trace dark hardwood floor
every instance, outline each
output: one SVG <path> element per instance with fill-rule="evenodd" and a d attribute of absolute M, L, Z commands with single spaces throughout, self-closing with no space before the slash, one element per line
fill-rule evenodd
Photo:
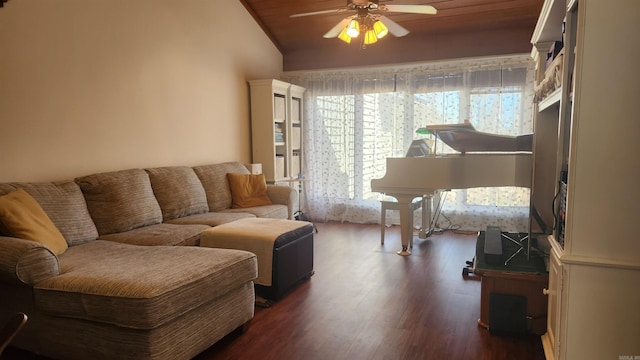
<path fill-rule="evenodd" d="M 425 240 L 416 238 L 412 256 L 406 257 L 395 255 L 400 248 L 399 226 L 388 228 L 384 246 L 380 245 L 379 225 L 329 223 L 317 225 L 319 232 L 315 234 L 315 276 L 269 308 L 256 308 L 255 317 L 245 334 L 229 336 L 198 356 L 197 360 L 236 359 L 309 359 L 441 359 L 532 360 L 545 359 L 539 336 L 503 337 L 491 335 L 476 324 L 480 314 L 480 279 L 463 279 L 462 270 L 466 261 L 473 259 L 476 236 L 446 232 L 441 235 L 434 235 Z"/>
<path fill-rule="evenodd" d="M 432 236 L 425 240 L 416 238 L 412 256 L 406 257 L 395 255 L 400 248 L 399 226 L 388 228 L 384 246 L 380 245 L 379 225 L 319 223 L 315 239 L 315 275 L 281 300 L 268 308 L 256 308 L 255 316 L 248 330 L 244 334 L 233 333 L 199 355 L 195 360 L 240 359 L 326 360 L 331 359 L 427 359 L 544 360 L 544 354 L 539 336 L 506 337 L 490 335 L 487 330 L 476 325 L 480 314 L 480 281 L 476 278 L 463 278 L 462 271 L 466 261 L 474 257 L 475 235 L 455 234 L 451 232 Z M 38 359 L 11 348 L 3 359 Z"/>

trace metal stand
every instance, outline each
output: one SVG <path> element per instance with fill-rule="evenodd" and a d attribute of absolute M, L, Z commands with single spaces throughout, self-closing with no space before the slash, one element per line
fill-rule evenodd
<path fill-rule="evenodd" d="M 424 239 L 432 235 L 439 217 L 446 198 L 447 191 L 450 191 L 446 189 L 442 195 L 440 191 L 436 191 L 433 195 L 423 195 L 422 216 L 422 225 L 419 231 L 419 237 Z M 432 203 L 435 198 L 436 202 L 436 208 L 432 218 L 431 216 Z M 425 224 L 427 224 L 428 228 L 425 228 Z"/>
<path fill-rule="evenodd" d="M 301 203 L 302 187 L 302 183 L 305 181 L 309 181 L 309 179 L 302 178 L 298 178 L 296 179 L 286 180 L 289 182 L 297 182 L 298 184 L 298 209 L 293 215 L 294 219 L 301 221 L 304 221 L 311 222 L 314 228 L 314 232 L 318 233 L 318 229 L 317 228 L 306 214 L 303 212 Z"/>
<path fill-rule="evenodd" d="M 523 251 L 527 257 L 527 260 L 529 260 L 530 254 L 530 235 L 528 234 L 524 235 L 521 239 L 516 239 L 512 238 L 509 234 L 502 232 L 501 235 L 502 237 L 515 244 L 519 247 L 504 263 L 505 266 L 517 255 Z M 519 233 L 517 236 L 519 237 Z"/>

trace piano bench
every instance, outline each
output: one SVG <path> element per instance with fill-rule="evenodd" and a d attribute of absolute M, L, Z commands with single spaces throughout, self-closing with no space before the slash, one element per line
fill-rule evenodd
<path fill-rule="evenodd" d="M 397 201 L 393 200 L 381 200 L 381 219 L 380 223 L 381 227 L 381 245 L 384 245 L 385 232 L 386 226 L 386 212 L 389 210 L 399 210 L 399 205 Z M 410 206 L 410 211 L 412 215 L 409 222 L 408 227 L 411 232 L 413 231 L 413 215 L 416 210 L 422 208 L 422 197 L 416 197 L 409 206 Z M 410 245 L 412 248 L 412 240 Z"/>

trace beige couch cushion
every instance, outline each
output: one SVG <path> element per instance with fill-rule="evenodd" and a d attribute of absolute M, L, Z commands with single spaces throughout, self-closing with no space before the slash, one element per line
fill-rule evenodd
<path fill-rule="evenodd" d="M 284 205 L 275 204 L 271 205 L 257 206 L 256 207 L 237 209 L 226 209 L 219 211 L 222 213 L 241 213 L 243 212 L 251 214 L 259 218 L 280 218 L 285 219 L 289 218 L 289 209 Z"/>
<path fill-rule="evenodd" d="M 163 245 L 171 246 L 184 245 L 190 246 L 199 245 L 202 232 L 211 227 L 207 225 L 179 225 L 166 223 L 162 223 L 138 228 L 124 232 L 110 234 L 100 235 L 99 239 L 129 244 L 150 246 Z"/>
<path fill-rule="evenodd" d="M 153 192 L 148 174 L 143 169 L 130 169 L 120 171 L 95 174 L 77 178 L 76 181 L 82 190 L 89 210 L 100 235 L 122 232 L 148 225 L 162 223 L 162 212 Z"/>
<path fill-rule="evenodd" d="M 184 166 L 178 166 L 174 167 L 166 167 L 145 169 L 149 176 L 152 188 L 161 209 L 164 221 L 191 215 L 204 213 L 209 210 L 204 189 L 200 181 L 192 168 Z"/>
<path fill-rule="evenodd" d="M 205 190 L 209 207 L 209 211 L 217 211 L 231 208 L 232 204 L 232 197 L 226 173 L 230 173 L 249 174 L 248 169 L 242 164 L 238 162 L 225 162 L 216 164 L 199 166 L 193 168 L 201 182 Z"/>
<path fill-rule="evenodd" d="M 142 329 L 153 329 L 171 321 L 199 306 L 222 296 L 256 278 L 257 274 L 257 262 L 254 254 L 244 251 L 182 246 L 138 246 L 98 240 L 80 246 L 72 247 L 60 257 L 60 275 L 39 282 L 34 288 L 34 299 L 37 307 L 50 315 L 108 323 L 124 327 Z"/>
<path fill-rule="evenodd" d="M 19 188 L 23 189 L 33 197 L 39 204 L 64 237 L 68 245 L 72 246 L 94 240 L 98 237 L 98 232 L 93 221 L 90 217 L 84 197 L 78 185 L 72 181 L 63 181 L 59 182 L 39 183 L 0 183 L 0 194 L 4 194 Z"/>
<path fill-rule="evenodd" d="M 216 226 L 240 219 L 245 218 L 255 218 L 256 216 L 247 212 L 239 212 L 235 213 L 227 212 L 208 212 L 201 214 L 197 214 L 175 219 L 169 221 L 166 223 L 175 224 L 202 224 L 212 226 Z"/>
<path fill-rule="evenodd" d="M 53 253 L 57 255 L 61 254 L 66 250 L 68 246 L 63 236 L 35 199 L 24 190 L 20 188 L 4 195 L 0 196 L 0 229 L 9 236 L 38 242 L 51 249 Z"/>

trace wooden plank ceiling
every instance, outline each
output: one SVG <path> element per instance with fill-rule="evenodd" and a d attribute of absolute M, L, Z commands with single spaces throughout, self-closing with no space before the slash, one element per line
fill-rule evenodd
<path fill-rule="evenodd" d="M 358 41 L 347 44 L 335 38 L 326 39 L 322 36 L 342 19 L 352 13 L 348 12 L 324 14 L 294 18 L 289 17 L 293 14 L 335 9 L 346 7 L 346 0 L 240 0 L 283 55 L 284 71 L 336 68 L 395 64 L 483 56 L 528 53 L 531 49 L 530 39 L 544 0 L 381 0 L 379 4 L 408 5 L 433 5 L 439 12 L 435 15 L 396 13 L 387 13 L 386 16 L 410 31 L 408 35 L 398 38 L 389 35 L 364 49 Z"/>

